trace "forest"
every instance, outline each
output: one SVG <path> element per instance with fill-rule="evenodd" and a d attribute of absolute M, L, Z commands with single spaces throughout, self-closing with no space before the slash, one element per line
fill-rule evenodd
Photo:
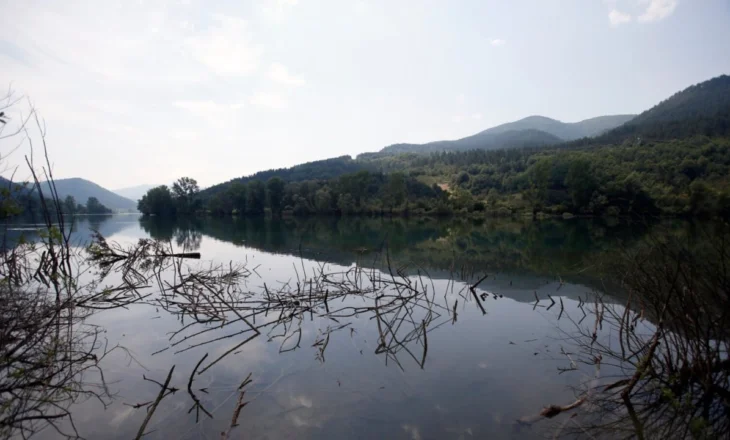
<path fill-rule="evenodd" d="M 597 145 L 585 147 L 553 147 L 433 153 L 429 154 L 365 155 L 357 159 L 341 158 L 343 169 L 359 164 L 361 171 L 330 177 L 331 169 L 325 166 L 314 166 L 299 170 L 287 180 L 275 175 L 266 180 L 235 181 L 213 191 L 200 191 L 194 179 L 184 177 L 169 188 L 164 186 L 153 189 L 140 201 L 139 208 L 142 214 L 168 216 L 183 214 L 238 215 L 400 215 L 409 216 L 432 215 L 509 216 L 514 215 L 537 216 L 667 216 L 730 217 L 730 138 L 694 136 L 686 139 L 666 141 L 629 140 L 619 145 Z"/>
<path fill-rule="evenodd" d="M 730 213 L 730 76 L 722 75 L 679 92 L 620 126 L 600 135 L 551 146 L 518 147 L 489 150 L 477 148 L 466 151 L 364 153 L 354 159 L 346 156 L 303 164 L 291 168 L 265 171 L 236 179 L 199 191 L 197 183 L 188 189 L 160 187 L 150 191 L 138 208 L 144 214 L 169 215 L 199 213 L 215 215 L 393 215 L 546 216 L 646 216 L 729 217 Z"/>
<path fill-rule="evenodd" d="M 40 194 L 36 186 L 25 183 L 16 183 L 5 180 L 0 187 L 0 219 L 4 219 L 18 216 L 35 222 L 42 217 L 44 211 L 49 210 L 55 213 L 59 210 L 66 215 L 89 215 L 112 214 L 113 210 L 104 205 L 95 197 L 89 197 L 85 204 L 78 203 L 74 196 L 68 196 L 56 203 L 52 194 L 46 193 Z"/>

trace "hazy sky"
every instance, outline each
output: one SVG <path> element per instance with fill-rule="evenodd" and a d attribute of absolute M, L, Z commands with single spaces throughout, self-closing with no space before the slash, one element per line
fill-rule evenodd
<path fill-rule="evenodd" d="M 192 176 L 205 186 L 264 169 L 284 167 L 312 160 L 376 150 L 396 142 L 421 142 L 462 137 L 501 123 L 536 114 L 571 122 L 599 115 L 640 112 L 687 86 L 730 71 L 730 0 L 423 0 L 351 1 L 341 0 L 183 1 L 79 0 L 54 1 L 0 0 L 0 88 L 12 84 L 15 90 L 30 97 L 46 121 L 49 145 L 56 177 L 84 177 L 111 189 L 145 183 L 167 183 L 180 176 Z M 11 146 L 5 139 L 0 144 L 3 156 Z M 20 159 L 18 151 L 5 162 Z"/>

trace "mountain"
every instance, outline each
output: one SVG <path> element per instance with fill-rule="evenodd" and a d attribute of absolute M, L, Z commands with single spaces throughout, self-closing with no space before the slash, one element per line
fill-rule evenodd
<path fill-rule="evenodd" d="M 660 140 L 684 138 L 696 135 L 717 136 L 730 136 L 730 76 L 723 75 L 686 88 L 675 94 L 621 126 L 610 131 L 596 140 L 607 143 L 614 143 L 633 137 Z"/>
<path fill-rule="evenodd" d="M 543 131 L 559 138 L 564 141 L 568 141 L 585 137 L 592 137 L 601 134 L 606 131 L 619 126 L 634 118 L 637 115 L 611 115 L 596 117 L 573 123 L 566 123 L 553 119 L 541 116 L 530 116 L 517 121 L 500 125 L 483 131 L 474 136 L 502 133 L 509 131 L 530 129 Z"/>
<path fill-rule="evenodd" d="M 381 153 L 402 153 L 411 152 L 426 153 L 446 150 L 451 151 L 458 151 L 474 149 L 484 149 L 489 150 L 516 147 L 536 147 L 556 144 L 577 139 L 596 136 L 621 125 L 632 119 L 636 115 L 612 115 L 597 117 L 573 123 L 566 123 L 542 116 L 530 116 L 517 121 L 504 124 L 488 129 L 471 136 L 451 141 L 438 141 L 425 144 L 395 144 L 382 149 Z"/>
<path fill-rule="evenodd" d="M 147 192 L 147 191 L 161 185 L 143 184 L 141 185 L 113 190 L 111 191 L 118 195 L 133 201 L 137 201 L 143 197 Z"/>
<path fill-rule="evenodd" d="M 113 210 L 118 211 L 123 211 L 136 210 L 136 202 L 106 189 L 93 182 L 80 178 L 70 178 L 68 179 L 55 179 L 55 186 L 59 196 L 62 200 L 69 195 L 73 196 L 77 203 L 85 204 L 89 197 L 94 197 L 98 199 L 100 203 Z M 49 193 L 49 186 L 47 182 L 43 182 L 43 189 L 47 198 Z"/>
<path fill-rule="evenodd" d="M 544 131 L 533 129 L 513 130 L 495 133 L 481 133 L 457 140 L 449 141 L 438 141 L 425 144 L 395 144 L 382 149 L 381 153 L 395 154 L 404 153 L 428 153 L 442 151 L 461 151 L 475 149 L 485 149 L 489 150 L 513 147 L 529 147 L 550 145 L 562 142 L 562 139 Z"/>
<path fill-rule="evenodd" d="M 276 176 L 286 181 L 321 180 L 325 180 L 337 177 L 341 175 L 360 171 L 369 167 L 353 159 L 349 156 L 340 156 L 340 157 L 304 163 L 293 167 L 269 170 L 258 172 L 252 175 L 238 178 L 212 186 L 200 192 L 205 197 L 211 196 L 224 191 L 233 183 L 246 183 L 252 180 L 258 180 L 265 182 L 272 177 Z"/>

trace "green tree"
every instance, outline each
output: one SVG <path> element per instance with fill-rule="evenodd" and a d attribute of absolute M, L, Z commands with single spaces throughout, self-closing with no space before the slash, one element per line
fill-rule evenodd
<path fill-rule="evenodd" d="M 565 185 L 568 189 L 570 195 L 576 210 L 581 211 L 587 209 L 592 196 L 598 186 L 594 174 L 593 168 L 589 160 L 582 158 L 571 160 L 568 168 L 568 172 L 565 178 Z"/>
<path fill-rule="evenodd" d="M 355 205 L 353 197 L 349 193 L 345 193 L 339 195 L 338 202 L 338 208 L 342 215 L 347 215 L 351 214 L 355 212 Z"/>
<path fill-rule="evenodd" d="M 231 211 L 235 210 L 236 214 L 242 215 L 246 213 L 247 203 L 247 187 L 245 184 L 238 182 L 234 182 L 228 189 L 226 192 L 225 198 L 230 199 Z"/>
<path fill-rule="evenodd" d="M 399 171 L 388 176 L 388 181 L 385 190 L 385 199 L 390 207 L 391 213 L 395 206 L 396 207 L 401 205 L 406 198 L 406 180 L 404 174 Z"/>
<path fill-rule="evenodd" d="M 76 214 L 77 208 L 77 203 L 74 197 L 70 195 L 68 195 L 64 200 L 62 210 L 67 214 L 72 216 L 72 215 Z"/>
<path fill-rule="evenodd" d="M 283 207 L 282 205 L 284 196 L 285 182 L 278 177 L 272 177 L 267 181 L 266 188 L 266 196 L 268 200 L 269 206 L 271 209 L 273 215 L 280 215 Z"/>
<path fill-rule="evenodd" d="M 332 206 L 333 196 L 331 190 L 327 186 L 321 188 L 315 192 L 315 208 L 318 213 L 330 213 L 332 210 Z"/>
<path fill-rule="evenodd" d="M 259 215 L 264 213 L 265 208 L 266 196 L 265 185 L 259 180 L 253 180 L 248 183 L 247 198 L 247 209 L 250 214 Z"/>
<path fill-rule="evenodd" d="M 713 206 L 713 202 L 715 196 L 710 188 L 705 184 L 699 181 L 694 181 L 690 186 L 690 212 L 695 215 L 700 216 L 706 216 L 711 215 L 711 213 L 715 211 L 715 206 Z"/>
<path fill-rule="evenodd" d="M 553 183 L 555 164 L 554 158 L 546 157 L 541 157 L 527 171 L 527 178 L 529 185 L 522 192 L 523 197 L 531 208 L 533 214 L 543 209 L 548 197 L 548 192 Z M 496 200 L 496 197 L 491 199 Z"/>
<path fill-rule="evenodd" d="M 165 184 L 151 189 L 138 201 L 138 210 L 144 215 L 152 215 L 164 217 L 173 216 L 175 215 L 175 203 L 171 191 Z"/>
<path fill-rule="evenodd" d="M 194 213 L 198 208 L 198 203 L 197 196 L 200 190 L 196 180 L 189 177 L 182 177 L 172 184 L 172 193 L 175 200 L 176 208 L 177 213 L 187 214 Z"/>
<path fill-rule="evenodd" d="M 86 204 L 86 209 L 88 214 L 109 214 L 113 211 L 102 204 L 101 204 L 97 198 L 93 197 L 89 197 Z"/>

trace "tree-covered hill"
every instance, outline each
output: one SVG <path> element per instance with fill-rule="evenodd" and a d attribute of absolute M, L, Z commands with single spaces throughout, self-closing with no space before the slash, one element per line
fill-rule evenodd
<path fill-rule="evenodd" d="M 326 214 L 350 215 L 361 214 L 448 215 L 454 213 L 469 215 L 582 215 L 605 216 L 650 215 L 730 217 L 730 77 L 722 76 L 691 87 L 678 93 L 623 125 L 593 138 L 583 138 L 569 142 L 556 142 L 556 136 L 537 129 L 516 130 L 497 128 L 487 132 L 491 138 L 510 139 L 508 148 L 487 149 L 474 147 L 466 150 L 437 148 L 427 154 L 408 152 L 393 154 L 386 152 L 361 154 L 355 160 L 347 156 L 299 165 L 292 168 L 266 171 L 214 186 L 198 195 L 202 210 L 218 215 L 235 214 L 241 215 L 266 213 L 299 215 Z M 607 120 L 598 118 L 581 122 L 583 131 L 601 130 L 631 116 L 620 116 Z M 543 129 L 560 127 L 562 123 L 545 118 L 526 118 Z M 535 145 L 535 140 L 551 137 L 555 145 Z"/>
<path fill-rule="evenodd" d="M 275 176 L 280 178 L 285 181 L 322 180 L 332 179 L 341 175 L 355 172 L 370 168 L 370 164 L 354 160 L 349 156 L 340 156 L 340 157 L 310 162 L 294 166 L 294 167 L 261 171 L 249 176 L 245 176 L 212 186 L 202 191 L 201 194 L 204 197 L 211 197 L 216 194 L 224 192 L 232 185 L 236 183 L 245 184 L 253 180 L 266 181 Z"/>
<path fill-rule="evenodd" d="M 94 198 L 108 208 L 117 211 L 131 211 L 136 210 L 136 202 L 121 196 L 111 191 L 106 189 L 95 183 L 81 178 L 70 178 L 66 179 L 55 179 L 55 185 L 59 198 L 62 200 L 71 195 L 76 201 L 85 201 L 90 198 Z M 50 194 L 48 184 L 44 183 L 43 193 Z"/>
<path fill-rule="evenodd" d="M 730 136 L 730 76 L 723 75 L 687 88 L 675 94 L 621 126 L 610 131 L 595 141 L 599 143 L 615 143 L 637 138 L 659 140 L 686 138 L 696 135 L 715 136 Z M 584 139 L 583 144 L 591 143 Z"/>
<path fill-rule="evenodd" d="M 481 133 L 457 140 L 449 141 L 438 141 L 425 144 L 396 144 L 381 149 L 380 154 L 417 153 L 421 154 L 445 151 L 464 151 L 474 149 L 490 150 L 514 147 L 526 147 L 552 145 L 563 141 L 563 139 L 544 131 L 533 129 L 526 129 L 522 130 L 511 130 L 503 132 L 489 133 Z"/>
<path fill-rule="evenodd" d="M 53 213 L 56 209 L 55 200 L 49 189 L 47 184 L 42 186 L 43 198 L 35 185 L 28 182 L 13 182 L 0 176 L 0 220 L 12 217 L 20 217 L 32 221 L 40 220 L 43 216 L 44 204 Z M 104 205 L 95 196 L 90 196 L 85 199 L 76 199 L 73 195 L 67 194 L 63 197 L 59 197 L 58 201 L 60 210 L 68 215 L 103 214 L 112 214 L 113 210 Z"/>

